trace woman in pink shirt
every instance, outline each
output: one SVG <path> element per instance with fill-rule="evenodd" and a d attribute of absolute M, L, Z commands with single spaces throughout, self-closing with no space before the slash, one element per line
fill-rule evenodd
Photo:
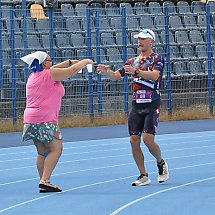
<path fill-rule="evenodd" d="M 26 107 L 24 113 L 24 126 L 22 140 L 25 141 L 32 139 L 37 149 L 38 154 L 37 159 L 37 167 L 40 178 L 39 188 L 41 193 L 44 192 L 61 192 L 62 190 L 58 187 L 50 183 L 50 177 L 62 153 L 62 138 L 58 122 L 58 117 L 61 105 L 61 101 L 65 91 L 61 81 L 66 79 L 74 75 L 88 64 L 93 64 L 93 61 L 89 59 L 85 59 L 80 61 L 76 60 L 67 60 L 53 66 L 49 55 L 44 52 L 38 51 L 21 58 L 24 62 L 28 64 L 32 71 L 28 79 L 26 87 Z"/>

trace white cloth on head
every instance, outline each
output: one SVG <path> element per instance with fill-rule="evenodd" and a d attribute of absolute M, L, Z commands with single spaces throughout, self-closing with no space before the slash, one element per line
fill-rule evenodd
<path fill-rule="evenodd" d="M 36 59 L 38 59 L 39 63 L 40 64 L 44 62 L 48 55 L 46 52 L 38 51 L 33 53 L 32 53 L 25 56 L 21 58 L 20 59 L 29 65 L 29 67 L 31 66 L 32 62 Z"/>

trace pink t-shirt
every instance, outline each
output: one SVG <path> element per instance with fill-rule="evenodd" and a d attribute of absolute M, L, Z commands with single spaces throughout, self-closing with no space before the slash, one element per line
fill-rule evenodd
<path fill-rule="evenodd" d="M 24 123 L 31 123 L 54 122 L 58 122 L 58 117 L 60 109 L 61 104 L 61 100 L 65 93 L 64 87 L 60 81 L 54 81 L 50 73 L 50 69 L 45 69 L 42 71 L 34 72 L 29 76 L 26 87 L 26 107 L 24 113 Z"/>

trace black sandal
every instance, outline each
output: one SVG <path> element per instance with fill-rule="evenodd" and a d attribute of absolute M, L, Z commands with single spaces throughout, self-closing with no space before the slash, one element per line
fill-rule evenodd
<path fill-rule="evenodd" d="M 57 186 L 50 183 L 51 182 L 47 180 L 45 181 L 40 181 L 39 188 L 40 188 L 39 192 L 41 193 L 54 192 L 62 192 L 62 190 L 58 187 Z"/>

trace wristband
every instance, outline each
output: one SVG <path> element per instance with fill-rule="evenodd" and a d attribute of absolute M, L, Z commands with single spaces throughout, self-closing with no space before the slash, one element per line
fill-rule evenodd
<path fill-rule="evenodd" d="M 137 75 L 139 75 L 140 71 L 136 69 L 134 73 L 135 77 Z"/>
<path fill-rule="evenodd" d="M 68 64 L 69 68 L 72 64 L 72 61 L 70 59 L 69 62 L 69 66 Z"/>

